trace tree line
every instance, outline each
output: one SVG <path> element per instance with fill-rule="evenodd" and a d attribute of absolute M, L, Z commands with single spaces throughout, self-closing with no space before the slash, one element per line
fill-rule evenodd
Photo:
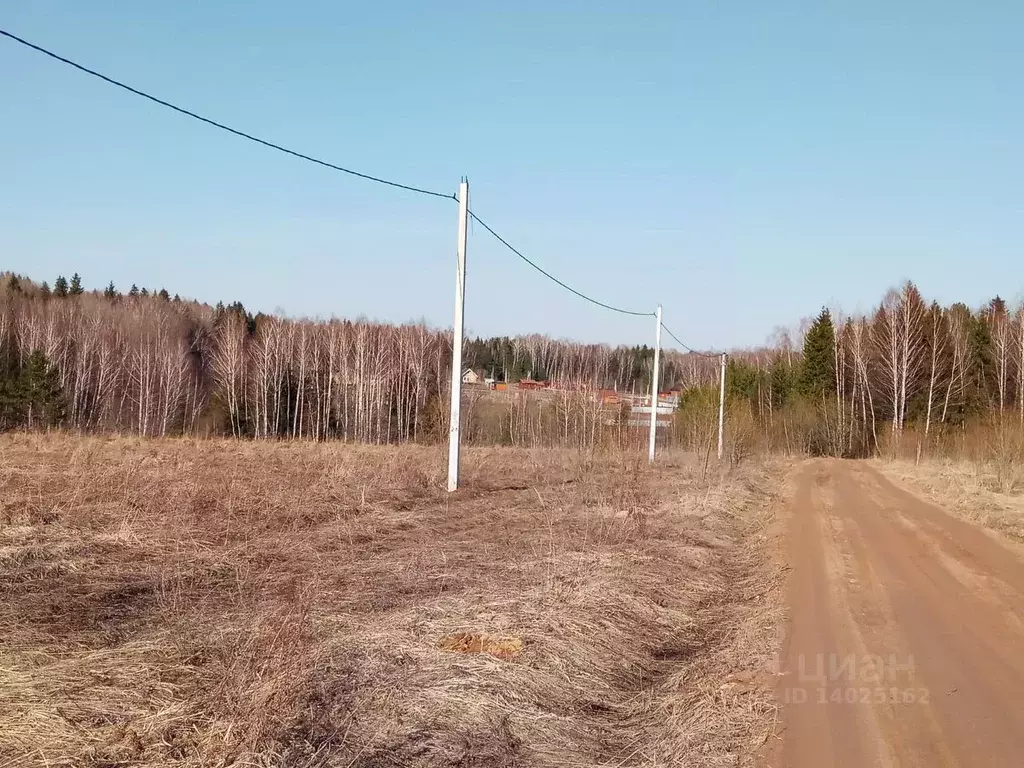
<path fill-rule="evenodd" d="M 850 317 L 825 309 L 801 332 L 779 334 L 771 347 L 735 355 L 730 359 L 727 379 L 730 402 L 745 407 L 759 434 L 771 448 L 784 444 L 789 448 L 836 455 L 864 456 L 901 443 L 907 433 L 914 433 L 916 450 L 979 426 L 1015 426 L 1024 433 L 1024 304 L 1013 307 L 997 296 L 975 310 L 960 302 L 945 306 L 925 300 L 913 282 L 889 291 L 871 313 Z M 691 392 L 687 404 L 696 412 L 709 393 Z"/>
<path fill-rule="evenodd" d="M 382 442 L 441 440 L 447 433 L 447 401 L 450 382 L 451 333 L 420 324 L 392 325 L 366 321 L 295 319 L 247 312 L 241 303 L 209 305 L 170 296 L 167 291 L 132 288 L 124 295 L 110 282 L 103 291 L 85 291 L 80 275 L 56 278 L 53 288 L 10 273 L 0 277 L 0 429 L 59 427 L 89 432 L 117 432 L 144 435 L 228 435 L 251 438 L 337 439 Z M 575 344 L 539 336 L 469 341 L 465 360 L 472 367 L 501 366 L 500 377 L 510 381 L 530 375 L 591 388 L 647 389 L 653 353 L 647 349 Z M 699 372 L 680 358 L 665 364 L 671 376 L 694 381 Z"/>
<path fill-rule="evenodd" d="M 579 383 L 595 388 L 643 394 L 649 393 L 653 371 L 654 348 L 644 345 L 612 347 L 604 344 L 586 344 L 565 340 L 557 340 L 541 334 L 513 337 L 478 338 L 467 340 L 464 355 L 467 366 L 482 372 L 496 381 L 515 382 L 525 379 L 571 384 Z M 698 363 L 699 359 L 670 350 L 663 350 L 660 377 L 660 391 L 666 391 L 700 383 L 708 378 L 710 367 Z"/>
<path fill-rule="evenodd" d="M 392 325 L 367 321 L 296 319 L 248 312 L 241 303 L 209 305 L 134 286 L 122 295 L 111 282 L 102 290 L 86 290 L 79 275 L 39 284 L 9 273 L 0 276 L 0 429 L 58 427 L 88 432 L 116 432 L 143 435 L 229 435 L 240 438 L 342 439 L 372 442 L 441 441 L 446 434 L 451 332 L 418 324 Z M 872 312 L 854 317 L 826 309 L 793 330 L 778 332 L 766 347 L 730 352 L 727 378 L 731 436 L 775 449 L 856 456 L 878 453 L 912 431 L 923 446 L 980 424 L 1017 424 L 1024 435 L 1024 306 L 1011 307 L 999 296 L 977 308 L 926 301 L 912 282 L 889 291 Z M 465 364 L 503 382 L 530 378 L 560 382 L 563 390 L 649 392 L 653 353 L 650 347 L 582 344 L 535 335 L 467 340 Z M 670 351 L 664 353 L 661 389 L 685 390 L 673 438 L 710 444 L 717 405 L 718 360 Z M 525 400 L 501 407 L 466 407 L 469 413 L 487 413 L 503 423 L 467 432 L 549 444 L 567 439 L 577 420 L 597 440 L 605 417 L 587 402 L 571 406 L 567 400 L 545 416 L 533 413 Z M 542 435 L 546 421 L 559 424 L 558 434 Z"/>

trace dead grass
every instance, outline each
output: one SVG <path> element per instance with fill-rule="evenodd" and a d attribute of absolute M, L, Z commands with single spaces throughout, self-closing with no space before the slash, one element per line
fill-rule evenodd
<path fill-rule="evenodd" d="M 873 460 L 874 466 L 893 479 L 921 493 L 932 501 L 970 521 L 988 528 L 1018 542 L 1024 543 L 1024 486 L 1019 465 L 1009 471 L 1002 464 L 946 459 L 933 459 L 917 463 L 907 460 Z"/>
<path fill-rule="evenodd" d="M 768 467 L 750 467 L 713 482 L 700 482 L 700 468 L 678 458 L 651 471 L 634 456 L 585 457 L 572 452 L 477 448 L 466 455 L 466 488 L 451 496 L 442 490 L 444 460 L 439 448 L 9 436 L 0 440 L 0 768 L 11 766 L 599 766 L 748 764 L 774 713 L 770 684 L 761 680 L 775 650 L 779 579 L 762 565 L 773 489 Z"/>

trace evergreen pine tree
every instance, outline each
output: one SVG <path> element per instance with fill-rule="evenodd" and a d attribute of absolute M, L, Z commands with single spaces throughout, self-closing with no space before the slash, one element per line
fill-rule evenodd
<path fill-rule="evenodd" d="M 48 282 L 44 281 L 41 285 L 40 292 L 41 296 L 44 301 L 51 297 L 51 290 Z"/>
<path fill-rule="evenodd" d="M 7 376 L 0 372 L 0 430 L 20 426 L 22 415 L 22 401 L 20 395 L 20 382 L 16 379 Z"/>
<path fill-rule="evenodd" d="M 72 277 L 68 293 L 72 296 L 81 295 L 84 291 L 82 284 L 80 275 L 76 272 Z"/>
<path fill-rule="evenodd" d="M 740 397 L 750 401 L 756 401 L 759 388 L 763 383 L 760 370 L 754 366 L 742 360 L 732 358 L 727 361 L 726 392 L 728 397 Z"/>
<path fill-rule="evenodd" d="M 169 301 L 170 297 L 168 292 L 165 288 L 161 288 L 158 294 L 159 298 L 165 301 Z"/>
<path fill-rule="evenodd" d="M 129 291 L 129 297 L 135 298 L 139 296 L 140 292 L 136 284 L 133 283 Z"/>
<path fill-rule="evenodd" d="M 64 419 L 64 398 L 58 370 L 50 364 L 42 350 L 36 350 L 29 357 L 21 373 L 20 380 L 19 395 L 28 428 L 36 426 L 50 427 L 58 424 Z"/>
<path fill-rule="evenodd" d="M 994 347 L 991 330 L 981 314 L 973 316 L 968 340 L 967 387 L 965 394 L 965 413 L 975 414 L 992 405 L 995 398 L 995 358 Z"/>
<path fill-rule="evenodd" d="M 148 297 L 149 293 L 148 289 L 144 288 L 143 287 L 139 293 L 140 296 L 144 297 Z"/>
<path fill-rule="evenodd" d="M 834 391 L 835 385 L 835 342 L 833 322 L 829 311 L 824 307 L 805 336 L 803 352 L 803 366 L 800 379 L 800 390 L 804 395 L 817 399 L 822 395 Z"/>
<path fill-rule="evenodd" d="M 65 298 L 68 294 L 68 283 L 63 275 L 59 275 L 55 281 L 53 295 L 59 298 Z"/>
<path fill-rule="evenodd" d="M 14 352 L 12 340 L 8 337 L 7 341 L 0 339 L 0 429 L 15 427 L 21 425 L 22 403 L 20 393 L 21 382 L 18 373 L 16 356 Z"/>
<path fill-rule="evenodd" d="M 772 364 L 770 370 L 770 380 L 772 403 L 773 407 L 782 407 L 788 402 L 793 388 L 793 379 L 792 372 L 788 364 L 783 359 L 777 359 Z"/>
<path fill-rule="evenodd" d="M 12 293 L 21 293 L 22 289 L 19 277 L 12 273 L 9 278 L 8 283 L 8 290 Z"/>
<path fill-rule="evenodd" d="M 112 280 L 108 285 L 104 291 L 104 297 L 111 300 L 117 298 L 118 294 L 115 286 Z"/>

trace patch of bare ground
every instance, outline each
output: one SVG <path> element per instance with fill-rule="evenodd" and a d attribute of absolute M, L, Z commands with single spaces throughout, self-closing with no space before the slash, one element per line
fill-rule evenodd
<path fill-rule="evenodd" d="M 905 460 L 872 460 L 872 465 L 892 480 L 968 521 L 981 525 L 1019 543 L 1024 544 L 1024 469 L 1018 464 L 941 459 L 916 462 Z"/>
<path fill-rule="evenodd" d="M 779 576 L 766 563 L 777 466 L 753 465 L 706 483 L 694 463 L 670 457 L 653 470 L 633 455 L 586 457 L 570 451 L 477 449 L 465 453 L 465 488 L 450 496 L 442 490 L 444 459 L 440 448 L 19 436 L 0 437 L 0 766 L 535 766 L 744 765 L 767 736 L 775 710 L 766 676 L 777 641 Z"/>

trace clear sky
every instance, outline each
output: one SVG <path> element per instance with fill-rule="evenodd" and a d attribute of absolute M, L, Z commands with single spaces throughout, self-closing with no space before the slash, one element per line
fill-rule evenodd
<path fill-rule="evenodd" d="M 0 27 L 210 117 L 348 167 L 443 191 L 455 191 L 461 174 L 470 177 L 472 208 L 531 257 L 578 288 L 611 303 L 645 310 L 662 301 L 667 324 L 688 342 L 705 348 L 760 344 L 776 325 L 793 323 L 826 304 L 852 311 L 869 309 L 889 286 L 911 277 L 927 297 L 978 304 L 997 293 L 1013 300 L 1024 290 L 1024 2 L 931 0 L 592 2 L 267 2 L 154 3 L 5 0 L 0 8 Z M 253 310 L 451 324 L 457 205 L 378 186 L 268 151 L 150 104 L 0 38 L 0 266 L 41 279 L 80 271 L 87 287 L 136 284 L 211 301 L 239 299 Z M 581 302 L 532 272 L 476 225 L 469 236 L 468 331 L 486 335 L 537 332 L 589 341 L 646 342 L 654 321 L 614 315 Z"/>

